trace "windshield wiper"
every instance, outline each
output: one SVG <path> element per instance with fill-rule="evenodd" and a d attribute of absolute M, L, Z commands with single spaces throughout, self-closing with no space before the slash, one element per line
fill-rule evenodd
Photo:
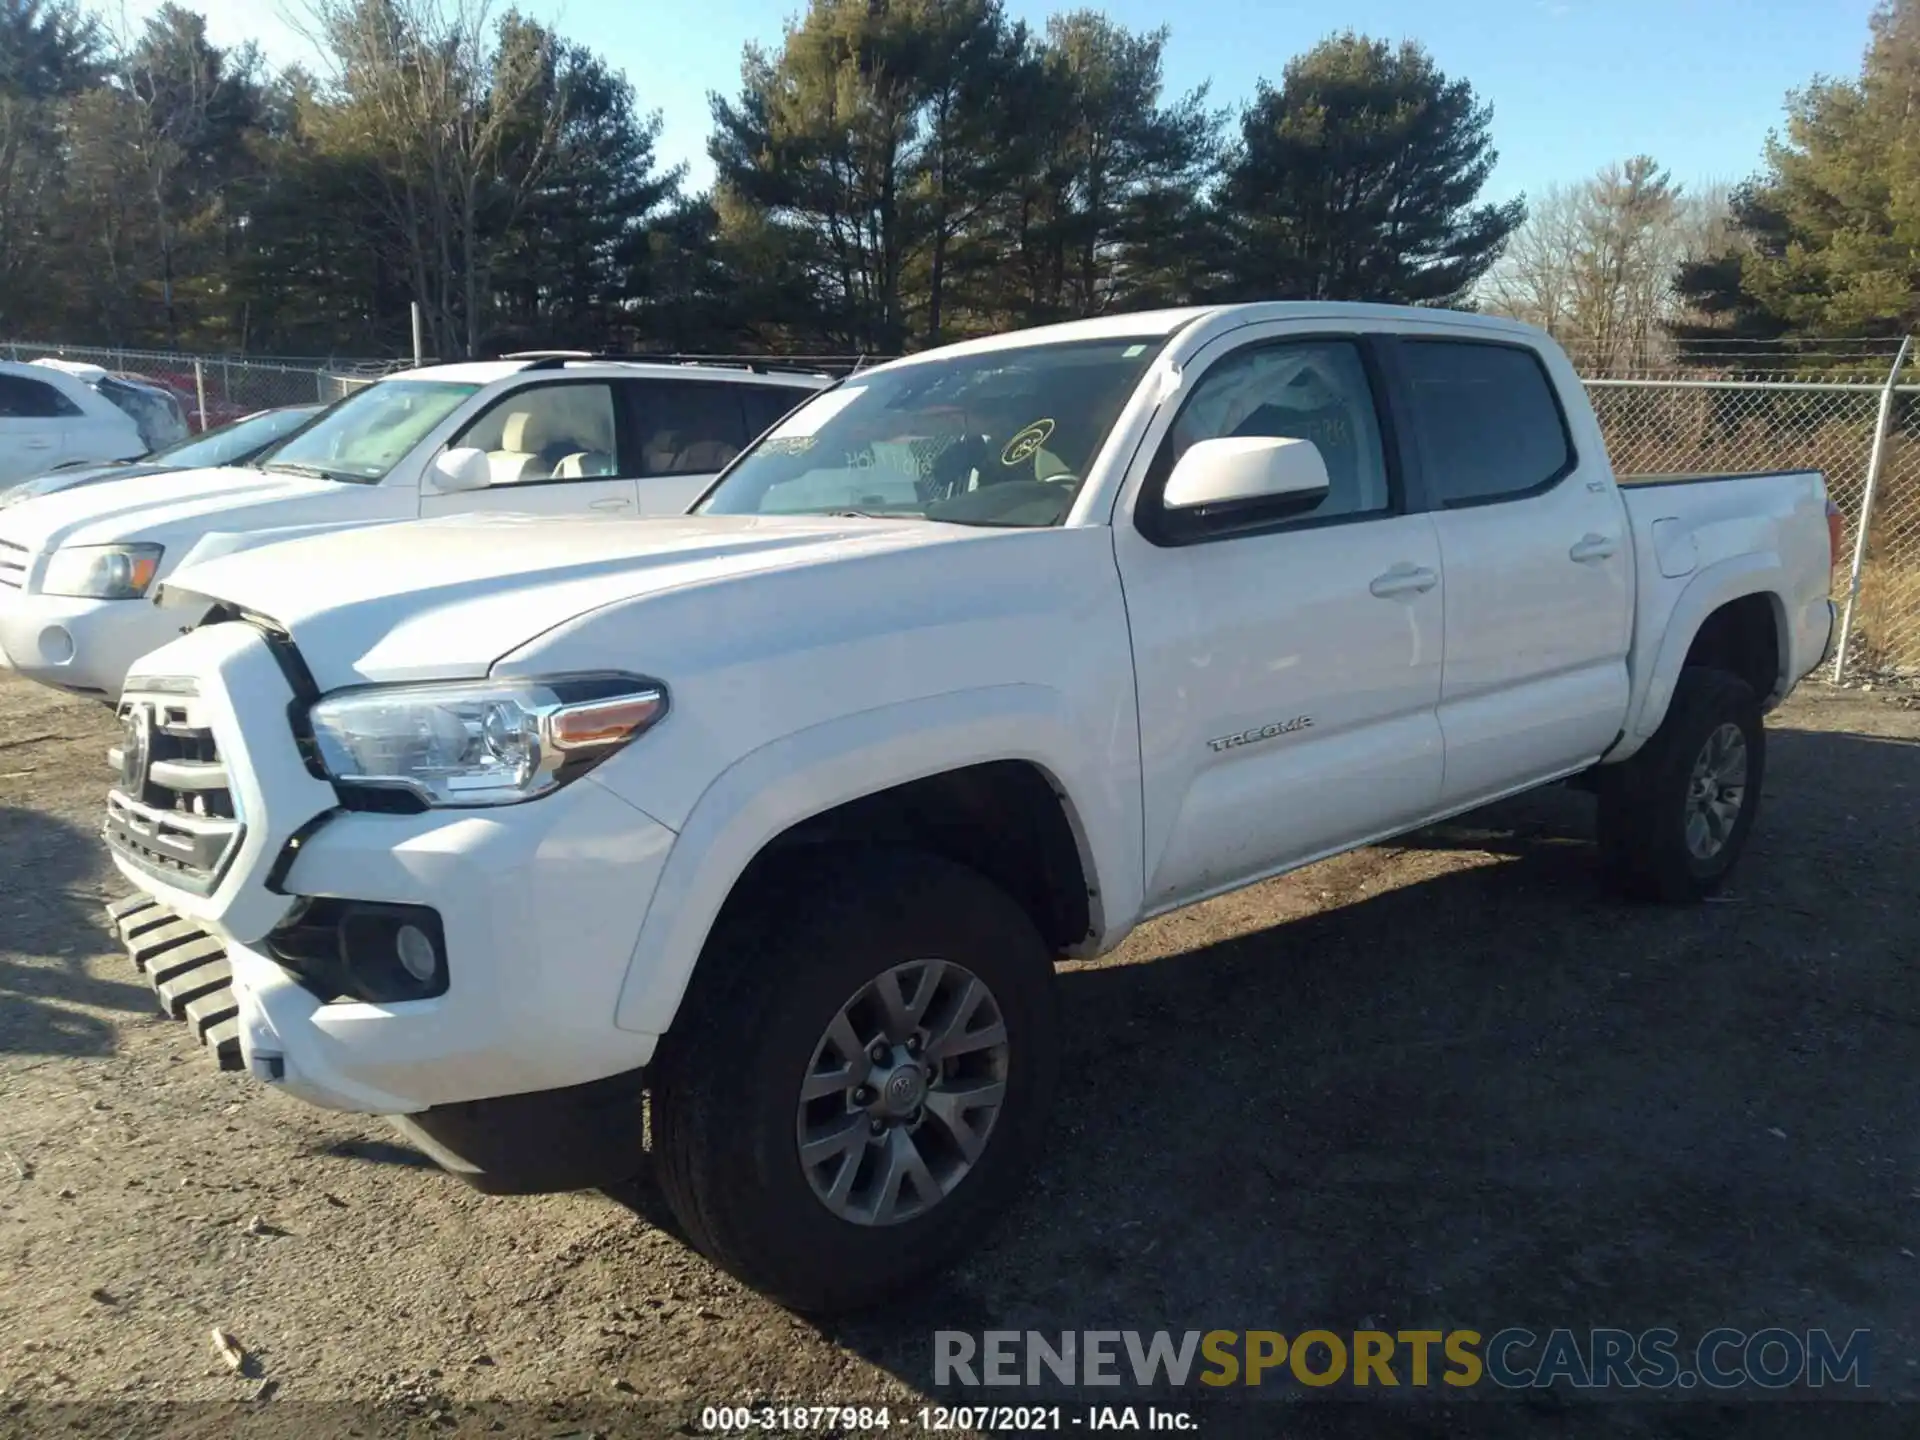
<path fill-rule="evenodd" d="M 330 470 L 320 466 L 295 462 L 283 462 L 277 461 L 264 464 L 259 467 L 263 471 L 292 474 L 335 481 L 351 482 L 359 478 L 347 474 Z"/>

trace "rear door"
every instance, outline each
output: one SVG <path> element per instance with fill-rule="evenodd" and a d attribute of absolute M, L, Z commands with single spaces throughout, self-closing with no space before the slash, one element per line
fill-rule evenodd
<path fill-rule="evenodd" d="M 1442 808 L 1455 809 L 1583 767 L 1612 745 L 1626 710 L 1633 585 L 1631 540 L 1604 454 L 1580 455 L 1542 355 L 1525 344 L 1409 333 L 1392 346 L 1399 404 L 1415 444 L 1437 531 L 1445 580 L 1445 667 L 1438 715 L 1447 753 Z"/>
<path fill-rule="evenodd" d="M 38 474 L 57 464 L 65 454 L 70 426 L 84 412 L 52 384 L 11 373 L 0 373 L 0 483 L 8 483 Z"/>
<path fill-rule="evenodd" d="M 1116 516 L 1115 541 L 1134 646 L 1143 767 L 1147 903 L 1157 911 L 1420 821 L 1433 811 L 1441 784 L 1442 750 L 1435 710 L 1441 685 L 1442 573 L 1433 520 L 1410 499 L 1400 448 L 1379 401 L 1382 380 L 1371 340 L 1350 335 L 1316 336 L 1267 324 L 1224 338 L 1189 364 L 1199 375 L 1157 448 L 1129 516 Z M 1195 441 L 1224 436 L 1284 436 L 1313 440 L 1327 465 L 1332 489 L 1313 511 L 1167 512 L 1158 500 L 1175 461 Z"/>
<path fill-rule="evenodd" d="M 558 379 L 515 388 L 491 403 L 450 441 L 447 448 L 477 448 L 487 453 L 492 482 L 485 489 L 447 494 L 423 486 L 420 505 L 422 515 L 483 511 L 549 514 L 633 515 L 636 509 L 637 452 L 621 421 L 614 382 L 597 379 Z"/>

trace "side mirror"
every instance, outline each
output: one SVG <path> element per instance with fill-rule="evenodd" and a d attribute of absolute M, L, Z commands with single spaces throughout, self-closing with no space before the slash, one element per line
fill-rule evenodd
<path fill-rule="evenodd" d="M 1166 484 L 1162 502 L 1167 509 L 1184 510 L 1244 502 L 1284 500 L 1295 502 L 1287 508 L 1309 509 L 1325 498 L 1331 485 L 1320 449 L 1310 440 L 1283 437 L 1229 437 L 1197 441 L 1180 458 Z"/>
<path fill-rule="evenodd" d="M 434 457 L 428 469 L 435 489 L 444 493 L 458 493 L 486 489 L 491 484 L 491 469 L 486 452 L 476 448 L 463 447 L 444 450 Z"/>

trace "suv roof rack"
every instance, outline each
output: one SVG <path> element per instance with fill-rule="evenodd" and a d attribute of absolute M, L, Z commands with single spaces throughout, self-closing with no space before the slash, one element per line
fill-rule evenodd
<path fill-rule="evenodd" d="M 562 369 L 569 363 L 584 362 L 623 363 L 742 369 L 761 374 L 779 373 L 825 377 L 858 370 L 868 357 L 862 356 L 818 357 L 822 363 L 807 364 L 812 357 L 783 358 L 759 356 L 629 352 L 596 352 L 557 350 L 536 350 L 507 353 L 497 357 L 503 360 L 527 360 L 526 370 Z"/>

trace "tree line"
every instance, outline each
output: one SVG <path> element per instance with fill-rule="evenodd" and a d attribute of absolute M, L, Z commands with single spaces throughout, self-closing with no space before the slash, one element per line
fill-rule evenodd
<path fill-rule="evenodd" d="M 1917 139 L 1905 100 L 1920 72 L 1914 0 L 1885 0 L 1858 81 L 1818 81 L 1793 97 L 1763 174 L 1740 186 L 1689 193 L 1644 155 L 1525 203 L 1491 203 L 1492 110 L 1465 79 L 1443 73 L 1422 46 L 1339 32 L 1292 59 L 1237 107 L 1165 88 L 1165 30 L 1132 31 L 1095 10 L 1062 11 L 1035 28 L 1009 17 L 999 0 L 811 0 L 774 46 L 745 48 L 738 88 L 712 98 L 714 184 L 699 194 L 656 154 L 661 119 L 606 60 L 519 12 L 475 0 L 300 0 L 317 64 L 275 71 L 255 49 L 213 46 L 202 15 L 169 3 L 132 34 L 115 35 L 77 0 L 0 0 L 0 334 L 106 344 L 298 354 L 405 354 L 411 302 L 420 304 L 428 353 L 445 357 L 535 347 L 893 353 L 985 331 L 1156 305 L 1250 298 L 1351 298 L 1503 309 L 1598 350 L 1643 348 L 1676 333 L 1758 338 L 1897 329 L 1912 320 Z"/>

